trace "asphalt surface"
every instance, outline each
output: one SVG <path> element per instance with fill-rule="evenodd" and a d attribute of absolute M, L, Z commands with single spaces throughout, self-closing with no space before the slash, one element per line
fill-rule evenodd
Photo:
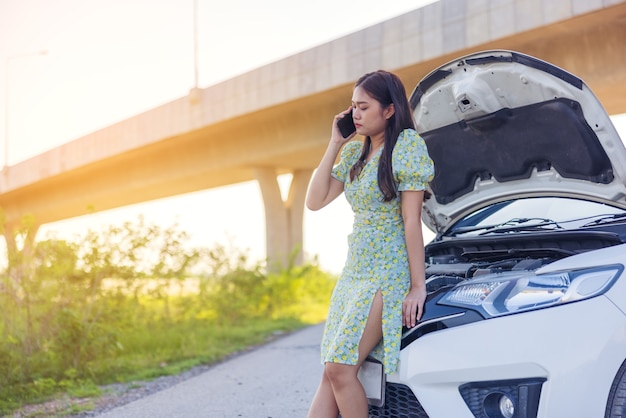
<path fill-rule="evenodd" d="M 193 417 L 228 418 L 235 417 L 258 418 L 296 418 L 306 416 L 308 407 L 318 385 L 322 370 L 319 352 L 323 323 L 295 332 L 249 352 L 235 357 L 218 365 L 204 373 L 184 381 L 174 386 L 98 415 L 99 418 L 174 417 Z"/>

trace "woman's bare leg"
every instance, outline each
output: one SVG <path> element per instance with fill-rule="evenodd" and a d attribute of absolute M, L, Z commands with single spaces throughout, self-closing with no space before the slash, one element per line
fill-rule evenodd
<path fill-rule="evenodd" d="M 337 418 L 339 414 L 339 410 L 334 396 L 332 386 L 326 374 L 326 370 L 324 370 L 321 381 L 312 402 L 307 415 L 307 418 Z"/>
<path fill-rule="evenodd" d="M 329 380 L 332 387 L 334 398 L 343 418 L 368 418 L 368 405 L 364 390 L 357 376 L 360 366 L 367 356 L 382 338 L 382 315 L 383 301 L 381 292 L 379 290 L 374 297 L 368 318 L 359 346 L 359 363 L 356 365 L 351 365 L 332 363 L 325 363 L 325 375 Z"/>

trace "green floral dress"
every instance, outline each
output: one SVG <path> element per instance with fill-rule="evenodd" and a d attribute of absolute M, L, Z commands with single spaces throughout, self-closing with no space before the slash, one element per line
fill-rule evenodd
<path fill-rule="evenodd" d="M 346 144 L 342 150 L 339 163 L 333 168 L 332 176 L 344 183 L 345 195 L 354 213 L 353 231 L 348 238 L 348 253 L 346 263 L 333 292 L 321 346 L 322 362 L 327 362 L 356 365 L 358 361 L 358 345 L 361 338 L 374 296 L 380 290 L 384 300 L 382 317 L 383 339 L 371 354 L 383 363 L 386 373 L 395 373 L 399 355 L 402 324 L 402 303 L 410 285 L 408 261 L 401 210 L 401 195 L 389 202 L 384 202 L 377 181 L 378 163 L 382 147 L 364 167 L 359 177 L 352 182 L 348 179 L 350 169 L 359 157 L 362 145 L 361 141 L 353 141 Z M 433 163 L 429 156 L 423 139 L 413 129 L 407 129 L 400 134 L 392 155 L 392 165 L 397 190 L 425 190 L 433 175 Z"/>

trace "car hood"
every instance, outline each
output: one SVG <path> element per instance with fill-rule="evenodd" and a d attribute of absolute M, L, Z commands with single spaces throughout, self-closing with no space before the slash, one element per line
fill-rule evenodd
<path fill-rule="evenodd" d="M 564 196 L 596 201 L 626 208 L 626 149 L 603 106 L 581 79 L 553 65 L 533 57 L 512 51 L 497 50 L 480 52 L 461 57 L 438 68 L 425 77 L 415 88 L 410 99 L 419 133 L 424 139 L 435 165 L 435 175 L 428 189 L 432 196 L 425 201 L 422 219 L 428 228 L 439 234 L 443 233 L 462 216 L 494 203 L 512 199 L 537 196 Z"/>

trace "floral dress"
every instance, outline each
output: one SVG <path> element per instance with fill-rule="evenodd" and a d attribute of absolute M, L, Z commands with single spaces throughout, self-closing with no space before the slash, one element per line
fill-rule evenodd
<path fill-rule="evenodd" d="M 359 177 L 350 182 L 349 170 L 359 157 L 362 145 L 360 141 L 347 142 L 342 150 L 339 163 L 333 168 L 332 176 L 344 183 L 344 193 L 354 213 L 353 231 L 348 237 L 348 253 L 346 263 L 333 292 L 321 347 L 322 363 L 329 362 L 356 365 L 358 361 L 358 347 L 375 294 L 380 290 L 383 298 L 382 327 L 384 337 L 371 354 L 383 363 L 386 373 L 396 372 L 399 355 L 402 324 L 402 303 L 410 287 L 410 277 L 401 208 L 401 193 L 393 200 L 384 203 L 377 181 L 378 163 L 382 150 L 382 146 L 363 168 Z M 392 155 L 392 167 L 397 190 L 425 190 L 433 175 L 433 163 L 429 156 L 423 139 L 413 129 L 406 129 L 399 136 Z"/>

